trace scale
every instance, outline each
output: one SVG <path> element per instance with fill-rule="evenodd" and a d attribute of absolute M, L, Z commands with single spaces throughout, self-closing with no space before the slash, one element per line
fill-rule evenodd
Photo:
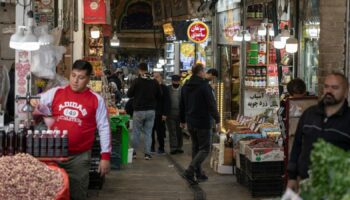
<path fill-rule="evenodd" d="M 25 96 L 22 96 L 16 95 L 15 99 L 17 103 L 20 100 L 26 100 L 26 103 L 21 110 L 27 113 L 27 120 L 30 121 L 31 117 L 30 118 L 31 114 L 34 110 L 33 106 L 30 103 L 31 99 L 40 99 L 40 96 L 32 96 L 30 88 L 30 83 L 29 85 L 31 78 L 29 74 L 26 76 L 27 82 L 26 91 L 27 89 L 27 91 Z"/>

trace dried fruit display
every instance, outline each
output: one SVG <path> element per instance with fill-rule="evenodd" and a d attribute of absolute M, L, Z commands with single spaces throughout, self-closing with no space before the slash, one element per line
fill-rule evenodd
<path fill-rule="evenodd" d="M 30 155 L 28 154 L 17 154 L 14 156 L 5 156 L 0 158 L 0 199 L 5 200 L 19 199 L 24 200 L 30 200 L 34 199 L 41 200 L 54 200 L 59 191 L 63 189 L 63 178 L 62 174 L 58 171 L 50 169 L 47 165 L 39 161 Z"/>

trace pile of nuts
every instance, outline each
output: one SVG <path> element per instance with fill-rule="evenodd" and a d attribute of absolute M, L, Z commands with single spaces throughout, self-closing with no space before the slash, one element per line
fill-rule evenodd
<path fill-rule="evenodd" d="M 0 158 L 0 200 L 10 200 L 14 199 L 29 200 L 35 199 L 40 200 L 54 200 L 58 192 L 62 190 L 63 184 L 63 176 L 59 171 L 50 169 L 47 165 L 39 161 L 35 158 L 28 154 L 17 154 L 14 156 L 5 156 Z"/>

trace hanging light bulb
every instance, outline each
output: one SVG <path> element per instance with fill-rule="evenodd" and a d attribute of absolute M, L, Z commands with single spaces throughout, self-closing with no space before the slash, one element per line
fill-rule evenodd
<path fill-rule="evenodd" d="M 20 42 L 22 43 L 21 48 L 21 50 L 30 51 L 34 51 L 39 49 L 40 47 L 40 43 L 39 45 L 38 38 L 34 35 L 33 31 L 34 21 L 33 17 L 31 17 L 31 14 L 28 14 L 29 17 L 28 20 L 28 24 L 26 28 L 26 32 L 25 32 L 24 36 Z"/>
<path fill-rule="evenodd" d="M 97 26 L 93 26 L 90 31 L 91 37 L 94 39 L 96 39 L 100 37 L 100 30 Z"/>
<path fill-rule="evenodd" d="M 286 44 L 286 52 L 291 53 L 296 53 L 298 49 L 298 41 L 295 37 L 291 37 L 287 39 Z"/>
<path fill-rule="evenodd" d="M 285 30 L 282 30 L 281 35 L 281 39 L 285 44 L 287 40 L 290 36 L 290 33 L 288 29 L 283 29 Z"/>
<path fill-rule="evenodd" d="M 267 32 L 266 27 L 265 28 L 264 24 L 261 24 L 258 28 L 258 35 L 261 36 L 266 36 Z"/>
<path fill-rule="evenodd" d="M 48 45 L 52 44 L 54 40 L 53 36 L 48 33 L 48 27 L 49 26 L 45 25 L 41 28 L 41 34 L 38 40 L 39 44 L 42 45 Z"/>
<path fill-rule="evenodd" d="M 285 47 L 286 43 L 283 42 L 281 38 L 281 34 L 278 34 L 274 39 L 273 43 L 274 47 L 274 48 L 279 49 L 283 49 Z"/>
<path fill-rule="evenodd" d="M 272 26 L 269 26 L 268 30 L 269 36 L 270 36 L 274 37 L 275 35 L 274 30 Z"/>
<path fill-rule="evenodd" d="M 16 31 L 13 35 L 11 35 L 9 44 L 10 48 L 19 50 L 21 49 L 21 45 L 20 41 L 24 36 L 24 30 L 25 26 L 18 26 L 17 30 Z"/>
<path fill-rule="evenodd" d="M 120 41 L 117 36 L 115 32 L 111 40 L 110 41 L 110 45 L 115 47 L 120 45 Z"/>
<path fill-rule="evenodd" d="M 244 40 L 248 42 L 251 41 L 251 33 L 250 35 L 249 31 L 246 31 L 244 35 Z"/>

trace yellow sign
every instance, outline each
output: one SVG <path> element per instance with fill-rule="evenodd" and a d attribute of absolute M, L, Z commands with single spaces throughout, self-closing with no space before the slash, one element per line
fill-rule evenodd
<path fill-rule="evenodd" d="M 174 33 L 174 29 L 171 23 L 165 23 L 167 24 L 163 24 L 163 30 L 165 35 L 173 35 Z"/>

